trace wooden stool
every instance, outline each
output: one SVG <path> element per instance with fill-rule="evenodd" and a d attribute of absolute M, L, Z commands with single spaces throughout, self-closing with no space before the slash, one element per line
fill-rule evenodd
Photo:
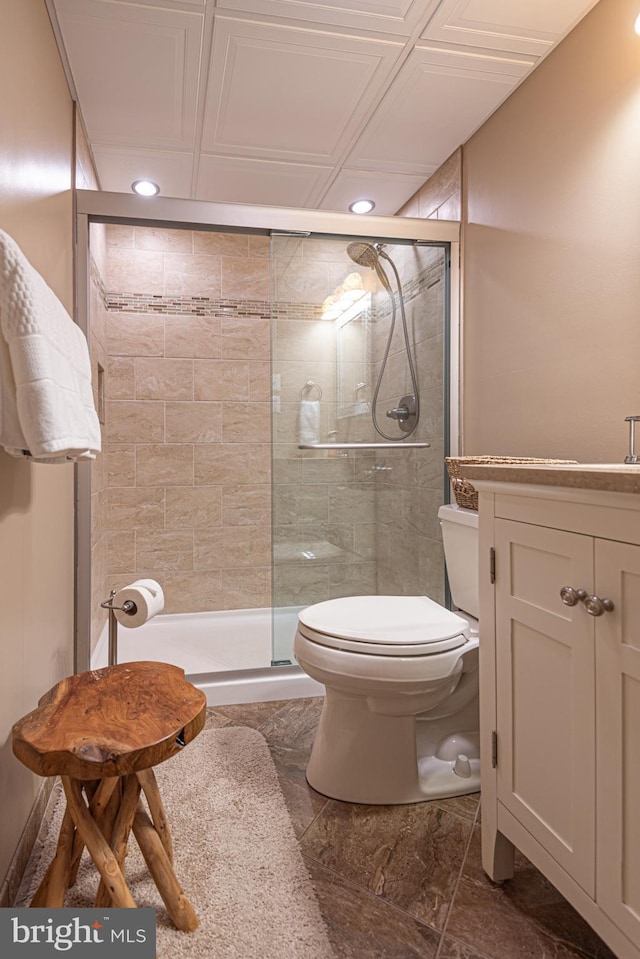
<path fill-rule="evenodd" d="M 157 662 L 132 662 L 71 676 L 58 683 L 40 699 L 38 707 L 13 726 L 13 753 L 30 769 L 43 777 L 61 775 L 67 802 L 55 856 L 33 899 L 32 907 L 62 907 L 66 889 L 74 884 L 85 845 L 102 877 L 94 906 L 137 907 L 124 878 L 124 863 L 131 829 L 170 916 L 178 929 L 191 932 L 199 922 L 175 875 L 170 830 L 152 767 L 177 754 L 202 730 L 206 716 L 206 696 L 186 680 L 182 668 Z M 141 790 L 145 794 L 151 818 L 140 799 Z"/>

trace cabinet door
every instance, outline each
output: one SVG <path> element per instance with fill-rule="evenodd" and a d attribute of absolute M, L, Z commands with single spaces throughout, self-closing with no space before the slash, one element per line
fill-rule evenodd
<path fill-rule="evenodd" d="M 594 542 L 591 537 L 512 521 L 496 520 L 496 663 L 498 745 L 497 798 L 579 884 L 592 897 L 595 891 L 594 837 L 595 831 L 595 732 L 594 623 L 581 602 L 572 607 L 564 605 L 559 594 L 563 585 L 592 591 Z"/>
<path fill-rule="evenodd" d="M 640 546 L 596 540 L 596 584 L 598 596 L 611 598 L 615 604 L 613 612 L 605 613 L 596 620 L 598 816 L 598 861 L 597 894 L 600 905 L 626 934 L 636 943 L 640 942 Z"/>

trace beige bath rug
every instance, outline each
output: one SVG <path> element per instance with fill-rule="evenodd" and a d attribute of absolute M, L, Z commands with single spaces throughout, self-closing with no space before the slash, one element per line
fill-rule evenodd
<path fill-rule="evenodd" d="M 241 726 L 205 730 L 182 753 L 157 767 L 155 771 L 173 833 L 176 873 L 201 922 L 194 933 L 179 933 L 171 925 L 132 836 L 126 866 L 127 880 L 138 906 L 153 906 L 157 912 L 157 951 L 159 959 L 330 959 L 334 957 L 311 883 L 308 877 L 266 742 L 259 732 Z M 53 854 L 65 803 L 59 798 L 39 854 L 20 899 L 33 894 Z M 65 906 L 91 906 L 97 885 L 96 873 L 85 852 L 77 883 L 68 893 Z"/>

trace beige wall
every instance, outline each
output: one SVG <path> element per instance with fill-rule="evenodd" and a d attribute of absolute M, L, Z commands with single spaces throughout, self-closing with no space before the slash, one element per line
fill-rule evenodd
<path fill-rule="evenodd" d="M 73 605 L 73 466 L 34 465 L 11 458 L 0 449 L 0 637 L 2 652 L 0 681 L 0 878 L 6 875 L 41 781 L 18 763 L 11 751 L 11 725 L 35 706 L 39 696 L 72 669 Z M 9 233 L 69 309 L 72 303 L 71 175 L 72 106 L 43 0 L 0 0 L 0 131 L 0 228 Z"/>
<path fill-rule="evenodd" d="M 625 415 L 640 413 L 640 174 L 640 38 L 633 32 L 638 0 L 602 0 L 463 148 L 466 213 L 464 240 L 464 450 L 468 453 L 499 453 L 574 457 L 583 461 L 621 461 L 628 445 Z"/>

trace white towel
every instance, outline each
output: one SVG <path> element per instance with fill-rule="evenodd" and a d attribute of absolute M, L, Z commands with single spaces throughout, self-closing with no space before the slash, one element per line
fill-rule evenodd
<path fill-rule="evenodd" d="M 41 276 L 28 262 L 13 239 L 0 229 L 0 421 L 0 444 L 14 456 L 30 455 L 35 461 L 54 463 L 94 458 L 101 447 L 100 427 L 94 404 L 91 380 L 91 365 L 86 338 Z"/>
<path fill-rule="evenodd" d="M 300 444 L 311 444 L 319 442 L 320 432 L 320 402 L 317 400 L 302 400 L 300 404 L 299 417 L 299 440 Z"/>

